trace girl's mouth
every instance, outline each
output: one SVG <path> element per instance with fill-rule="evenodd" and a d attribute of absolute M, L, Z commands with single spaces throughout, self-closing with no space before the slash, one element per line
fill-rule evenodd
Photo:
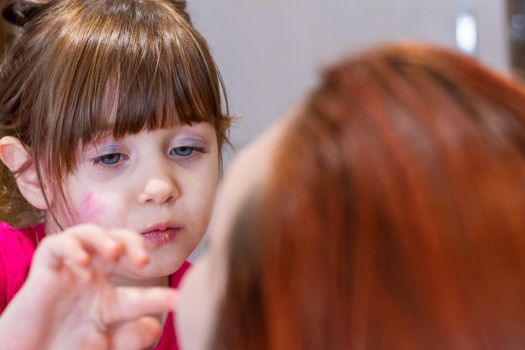
<path fill-rule="evenodd" d="M 152 244 L 157 246 L 172 242 L 176 239 L 180 231 L 180 228 L 169 227 L 164 229 L 157 229 L 144 232 L 141 234 L 145 239 L 147 241 Z"/>

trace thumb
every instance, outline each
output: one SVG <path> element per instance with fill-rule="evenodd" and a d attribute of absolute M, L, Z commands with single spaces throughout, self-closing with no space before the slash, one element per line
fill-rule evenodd
<path fill-rule="evenodd" d="M 158 320 L 152 317 L 146 316 L 133 321 L 125 323 L 112 331 L 111 348 L 117 350 L 123 350 L 144 349 L 149 348 L 155 344 L 155 343 L 160 337 L 162 333 L 162 326 Z"/>

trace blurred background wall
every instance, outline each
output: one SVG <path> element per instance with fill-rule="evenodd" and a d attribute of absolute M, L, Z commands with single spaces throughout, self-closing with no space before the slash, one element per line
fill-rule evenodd
<path fill-rule="evenodd" d="M 261 132 L 275 118 L 284 112 L 301 98 L 315 82 L 319 71 L 326 65 L 343 56 L 382 42 L 399 39 L 411 39 L 428 41 L 455 48 L 456 22 L 458 14 L 467 9 L 476 19 L 478 36 L 477 57 L 498 70 L 509 71 L 509 57 L 507 7 L 506 0 L 188 0 L 194 22 L 207 38 L 223 75 L 230 100 L 231 112 L 240 118 L 232 130 L 232 138 L 238 150 Z"/>

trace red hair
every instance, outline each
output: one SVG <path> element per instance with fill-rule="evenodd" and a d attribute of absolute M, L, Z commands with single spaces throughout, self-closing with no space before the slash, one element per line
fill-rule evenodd
<path fill-rule="evenodd" d="M 375 50 L 331 68 L 320 86 L 308 99 L 304 109 L 288 128 L 279 145 L 273 168 L 263 185 L 239 216 L 231 236 L 227 287 L 218 321 L 214 348 L 295 350 L 322 349 L 508 349 L 525 348 L 525 88 L 489 70 L 471 58 L 442 49 L 412 44 L 401 44 Z"/>

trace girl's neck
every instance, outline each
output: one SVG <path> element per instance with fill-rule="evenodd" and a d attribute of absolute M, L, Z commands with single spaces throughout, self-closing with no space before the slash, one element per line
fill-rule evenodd
<path fill-rule="evenodd" d="M 117 276 L 113 276 L 112 280 L 115 286 L 132 286 L 147 287 L 156 286 L 169 287 L 169 276 L 164 276 L 156 279 L 146 280 L 136 280 L 128 279 Z"/>

